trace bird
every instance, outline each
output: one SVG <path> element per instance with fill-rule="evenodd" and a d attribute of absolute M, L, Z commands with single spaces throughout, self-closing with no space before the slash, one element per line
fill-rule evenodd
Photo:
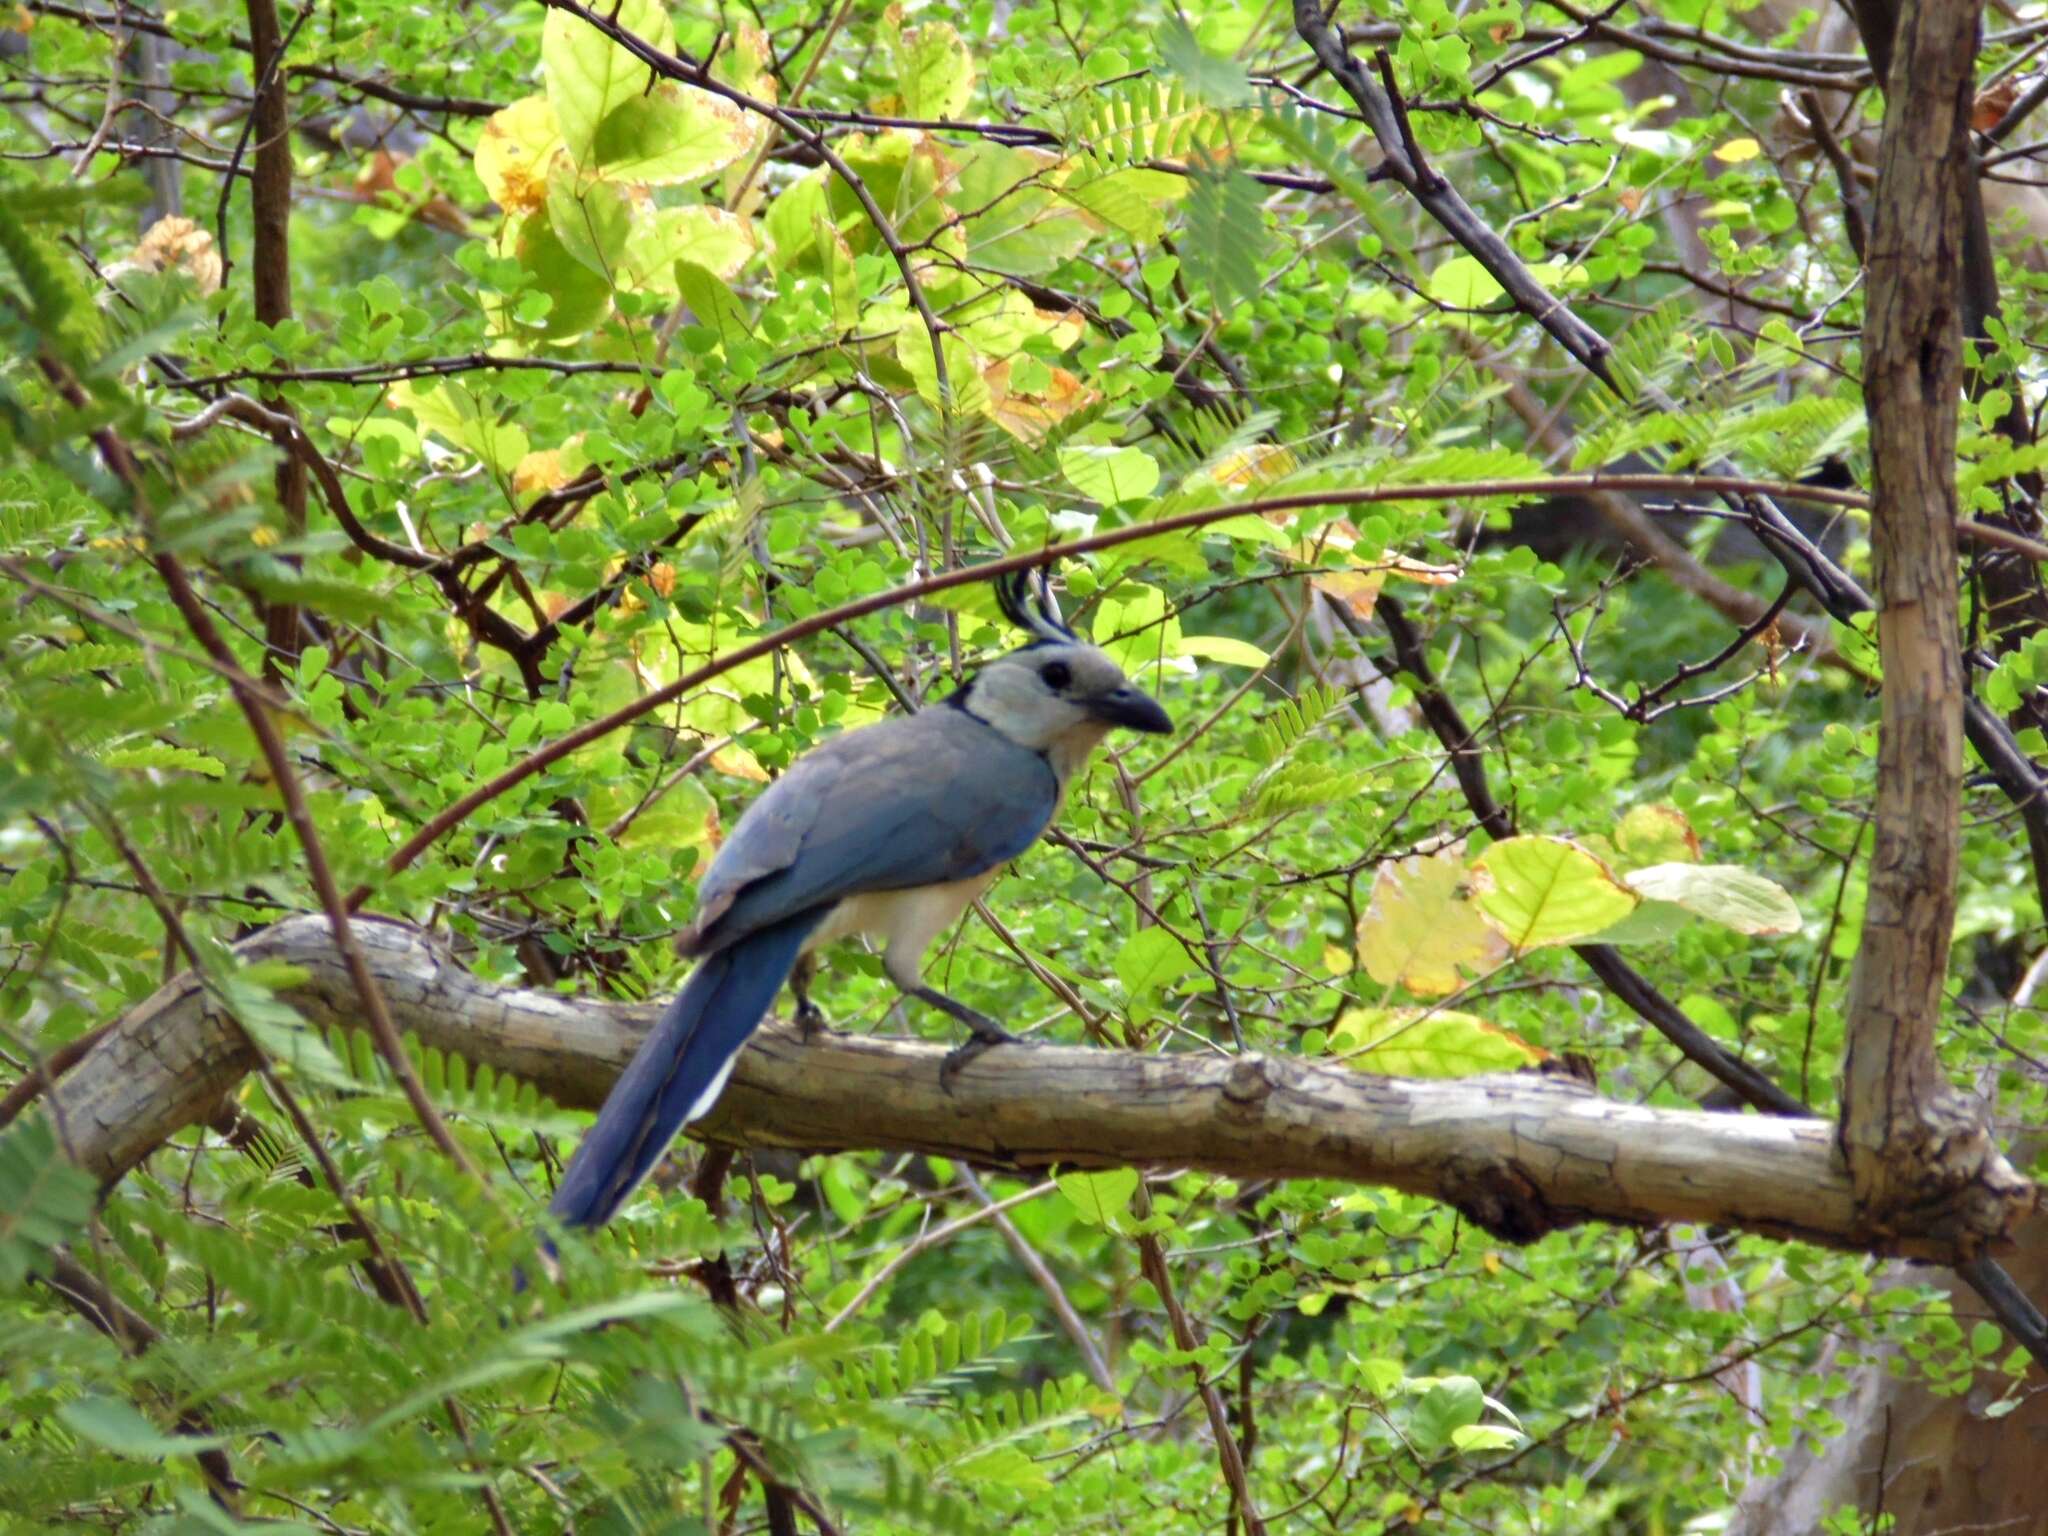
<path fill-rule="evenodd" d="M 1131 683 L 1114 660 L 1065 625 L 1042 567 L 1005 574 L 995 584 L 1000 608 L 1029 642 L 985 665 L 941 702 L 830 738 L 798 759 L 743 813 L 698 886 L 698 912 L 676 947 L 698 963 L 613 1087 L 561 1178 L 548 1209 L 564 1227 L 594 1228 L 609 1221 L 685 1126 L 715 1106 L 741 1049 L 788 981 L 806 1034 L 823 1018 L 808 994 L 815 951 L 857 933 L 881 941 L 885 973 L 901 992 L 966 1024 L 971 1039 L 947 1058 L 942 1082 L 983 1049 L 1015 1041 L 996 1021 L 923 982 L 922 953 L 1053 821 L 1074 777 L 1110 730 L 1170 733 L 1172 721 L 1160 702 Z"/>

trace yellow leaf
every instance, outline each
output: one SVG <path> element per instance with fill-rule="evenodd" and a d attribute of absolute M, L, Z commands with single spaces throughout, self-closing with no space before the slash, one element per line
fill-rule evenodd
<path fill-rule="evenodd" d="M 1617 826 L 1615 841 L 1625 867 L 1639 867 L 1669 862 L 1698 863 L 1700 854 L 1699 840 L 1683 813 L 1668 803 L 1632 806 Z"/>
<path fill-rule="evenodd" d="M 547 449 L 529 452 L 519 460 L 513 471 L 512 479 L 514 492 L 522 497 L 566 485 L 574 476 L 565 470 L 561 449 Z"/>
<path fill-rule="evenodd" d="M 1474 908 L 1464 892 L 1465 869 L 1460 848 L 1383 863 L 1376 872 L 1369 904 L 1358 926 L 1359 950 L 1366 973 L 1383 986 L 1400 985 L 1418 996 L 1443 996 L 1463 985 L 1461 970 L 1482 973 L 1505 960 L 1508 946 Z"/>
<path fill-rule="evenodd" d="M 1207 471 L 1208 478 L 1217 484 L 1238 487 L 1253 487 L 1272 482 L 1292 472 L 1299 463 L 1291 450 L 1276 444 L 1249 444 L 1227 454 Z"/>
<path fill-rule="evenodd" d="M 1330 1052 L 1354 1070 L 1396 1077 L 1449 1078 L 1517 1070 L 1549 1059 L 1549 1053 L 1516 1035 L 1471 1014 L 1448 1010 L 1398 1009 L 1348 1009 L 1329 1034 Z"/>
<path fill-rule="evenodd" d="M 201 294 L 211 294 L 220 288 L 224 273 L 222 259 L 215 247 L 213 235 L 190 219 L 176 215 L 168 215 L 156 221 L 142 237 L 130 259 L 134 265 L 154 271 L 173 269 L 187 273 Z"/>
<path fill-rule="evenodd" d="M 492 115 L 486 123 L 474 154 L 475 170 L 490 196 L 508 216 L 532 212 L 546 201 L 549 166 L 563 140 L 553 110 L 546 96 L 534 95 L 520 100 Z"/>
<path fill-rule="evenodd" d="M 1058 422 L 1099 399 L 1099 393 L 1085 385 L 1075 374 L 1063 368 L 1050 367 L 1051 383 L 1045 393 L 1030 395 L 1009 392 L 1010 364 L 1008 359 L 988 365 L 982 372 L 990 394 L 992 418 L 1013 436 L 1028 442 L 1040 440 Z"/>
<path fill-rule="evenodd" d="M 1761 147 L 1757 139 L 1750 137 L 1738 137 L 1720 145 L 1712 152 L 1715 158 L 1727 164 L 1738 164 L 1757 157 L 1761 152 Z"/>
<path fill-rule="evenodd" d="M 728 776 L 763 783 L 769 782 L 769 776 L 752 754 L 735 744 L 720 749 L 710 757 L 710 765 L 717 771 Z"/>
<path fill-rule="evenodd" d="M 1473 863 L 1467 874 L 1476 907 L 1517 951 L 1577 941 L 1617 924 L 1638 906 L 1638 895 L 1618 882 L 1605 863 L 1564 838 L 1521 835 L 1494 844 Z"/>
<path fill-rule="evenodd" d="M 1378 569 L 1366 569 L 1357 571 L 1319 573 L 1311 578 L 1312 587 L 1333 601 L 1347 606 L 1361 618 L 1370 617 L 1385 579 L 1385 571 Z"/>

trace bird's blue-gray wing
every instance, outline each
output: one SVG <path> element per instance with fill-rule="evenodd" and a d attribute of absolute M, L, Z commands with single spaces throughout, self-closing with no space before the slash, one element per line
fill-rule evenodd
<path fill-rule="evenodd" d="M 699 886 L 699 915 L 687 948 L 696 953 L 712 952 L 766 926 L 858 892 L 912 888 L 964 879 L 1018 856 L 1042 834 L 1057 805 L 1057 785 L 1049 764 L 960 710 L 940 707 L 845 734 L 812 750 L 761 796 L 741 819 Z"/>

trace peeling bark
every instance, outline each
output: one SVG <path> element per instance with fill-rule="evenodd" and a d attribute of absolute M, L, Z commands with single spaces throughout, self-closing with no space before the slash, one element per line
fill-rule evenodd
<path fill-rule="evenodd" d="M 1538 1073 L 1447 1081 L 1389 1079 L 1280 1057 L 1140 1054 L 1039 1045 L 991 1050 L 964 1068 L 950 1093 L 939 1085 L 940 1046 L 821 1032 L 807 1044 L 793 1028 L 769 1025 L 745 1051 L 717 1111 L 692 1131 L 710 1142 L 760 1147 L 918 1151 L 992 1165 L 1197 1167 L 1240 1177 L 1317 1177 L 1385 1185 L 1449 1201 L 1490 1231 L 1520 1242 L 1590 1219 L 1644 1226 L 1668 1220 L 1712 1222 L 1834 1246 L 1950 1261 L 2006 1227 L 2008 1189 L 2025 1182 L 1993 1155 L 1975 1185 L 1918 1231 L 1883 1231 L 1862 1217 L 1828 1124 L 1819 1120 L 1653 1109 L 1607 1102 L 1572 1079 Z M 396 1023 L 431 1045 L 530 1080 L 565 1105 L 596 1106 L 643 1037 L 655 1010 L 500 987 L 479 980 L 413 928 L 362 919 L 355 932 Z M 53 1101 L 72 1155 L 104 1180 L 117 1179 L 182 1127 L 202 1118 L 253 1064 L 242 1035 L 192 979 L 183 976 L 131 1011 L 58 1086 Z M 358 997 L 324 919 L 286 921 L 238 947 L 244 960 L 286 960 L 306 973 L 283 997 L 316 1025 L 355 1024 Z"/>
<path fill-rule="evenodd" d="M 1874 462 L 1873 552 L 1884 680 L 1874 839 L 1867 910 L 1851 990 L 1841 1140 L 1855 1192 L 1868 1220 L 1887 1232 L 1914 1231 L 2001 1160 L 1975 1108 L 1950 1089 L 1934 1051 L 1934 1026 L 1944 1015 L 1958 864 L 1964 697 L 1954 532 L 1958 509 L 1953 464 L 1963 379 L 1958 294 L 1964 246 L 1964 185 L 1971 172 L 1968 127 L 1978 6 L 1907 1 L 1892 35 L 1887 109 L 1869 254 L 1870 294 L 1865 331 L 1865 390 Z M 2023 1183 L 2002 1196 L 2014 1221 L 2032 1205 Z M 1891 0 L 1866 0 L 1863 11 L 1889 10 Z"/>

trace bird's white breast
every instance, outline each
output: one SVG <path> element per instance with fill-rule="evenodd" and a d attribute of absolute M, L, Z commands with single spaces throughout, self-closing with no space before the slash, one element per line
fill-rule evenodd
<path fill-rule="evenodd" d="M 904 890 L 862 893 L 840 902 L 804 945 L 806 953 L 857 933 L 879 939 L 890 956 L 912 963 L 934 939 L 960 917 L 1000 871 L 1000 866 L 959 881 Z"/>

